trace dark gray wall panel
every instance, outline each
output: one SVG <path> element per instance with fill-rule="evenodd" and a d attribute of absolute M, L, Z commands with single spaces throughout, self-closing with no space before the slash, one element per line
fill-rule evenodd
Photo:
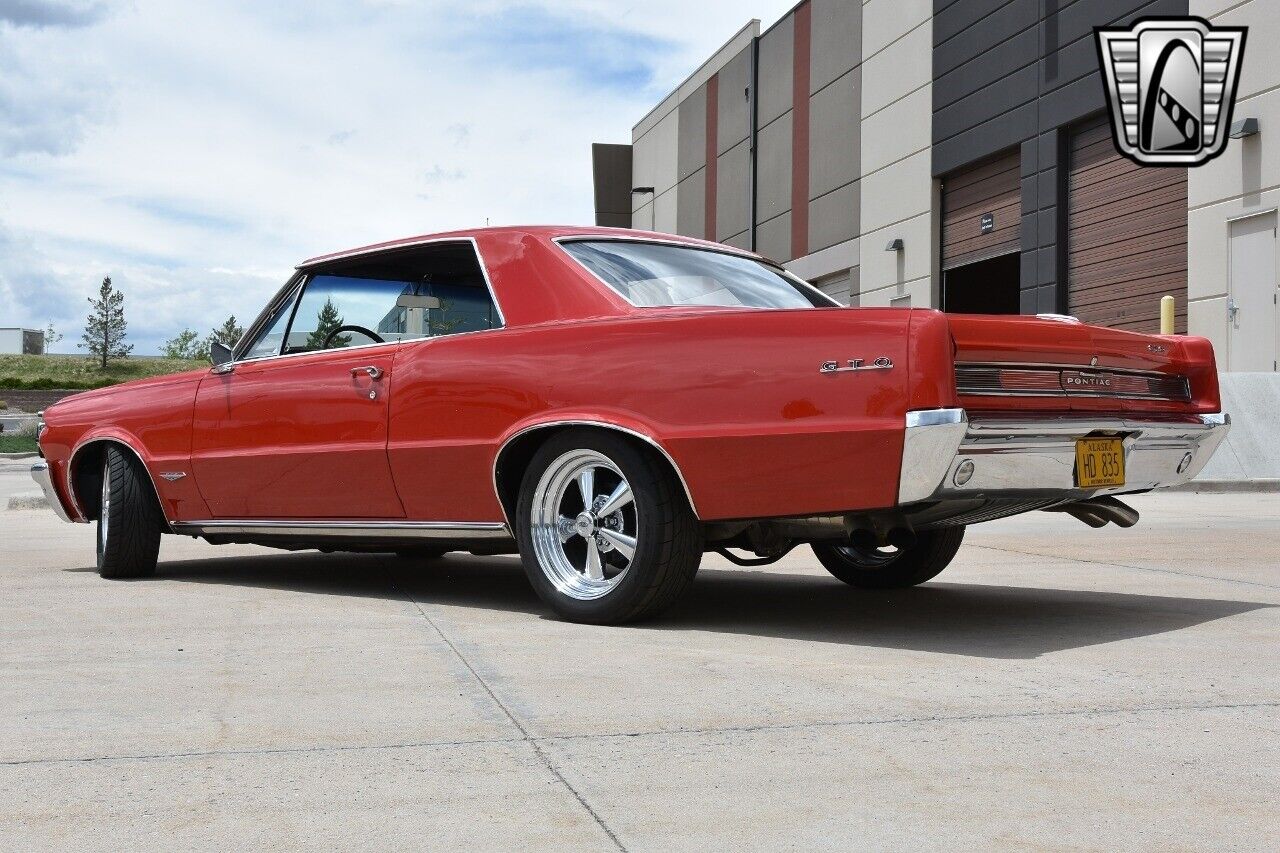
<path fill-rule="evenodd" d="M 858 229 L 860 196 L 860 183 L 855 182 L 810 202 L 808 247 L 810 254 L 854 238 Z"/>
<path fill-rule="evenodd" d="M 1127 23 L 1146 15 L 1187 15 L 1186 0 L 934 0 L 933 173 L 939 177 L 960 170 L 1010 146 L 1021 144 L 1021 182 L 1022 308 L 1027 312 L 1065 310 L 1065 199 L 1062 194 L 1065 129 L 1103 110 L 1105 103 L 1093 39 L 1093 26 Z"/>
<path fill-rule="evenodd" d="M 810 113 L 810 161 L 809 170 L 810 198 L 817 198 L 858 178 L 860 166 L 860 69 L 854 69 L 811 97 Z"/>
<path fill-rule="evenodd" d="M 706 179 L 704 169 L 700 169 L 695 173 L 679 183 L 677 190 L 677 233 L 688 236 L 703 237 L 706 225 L 705 218 Z"/>
<path fill-rule="evenodd" d="M 790 209 L 792 185 L 792 113 L 788 112 L 760 131 L 757 138 L 757 219 L 761 222 L 769 220 Z"/>
<path fill-rule="evenodd" d="M 750 85 L 751 63 L 751 48 L 747 47 L 732 59 L 718 72 L 719 78 L 717 100 L 717 150 L 721 155 L 747 138 L 750 130 L 750 112 L 747 91 Z"/>
<path fill-rule="evenodd" d="M 811 0 L 811 31 L 810 92 L 817 92 L 849 71 L 860 63 L 861 43 L 862 3 L 848 0 Z"/>
<path fill-rule="evenodd" d="M 679 104 L 678 125 L 679 129 L 677 161 L 678 169 L 678 180 L 682 181 L 694 172 L 706 165 L 706 133 L 707 87 L 705 83 Z"/>
<path fill-rule="evenodd" d="M 794 15 L 789 15 L 759 39 L 759 75 L 758 125 L 762 128 L 792 108 L 794 77 Z"/>
<path fill-rule="evenodd" d="M 750 174 L 749 141 L 744 139 L 737 146 L 718 157 L 716 203 L 716 239 L 723 240 L 748 229 L 750 216 Z"/>

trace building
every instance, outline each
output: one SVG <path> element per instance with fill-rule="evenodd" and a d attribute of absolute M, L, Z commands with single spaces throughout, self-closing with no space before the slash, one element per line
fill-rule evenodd
<path fill-rule="evenodd" d="M 1280 68 L 1265 51 L 1280 34 L 1279 0 L 807 0 L 766 30 L 752 20 L 634 127 L 631 144 L 594 146 L 597 222 L 715 239 L 768 255 L 850 304 L 932 306 L 951 311 L 1002 313 L 1071 313 L 1090 323 L 1158 332 L 1160 296 L 1176 298 L 1176 330 L 1212 338 L 1223 370 L 1277 371 L 1276 210 L 1280 202 L 1280 152 L 1267 133 L 1280 133 Z M 1129 24 L 1140 17 L 1192 13 L 1219 25 L 1250 26 L 1234 118 L 1257 118 L 1262 132 L 1230 141 L 1222 157 L 1192 169 L 1140 167 L 1119 155 L 1112 141 L 1093 27 Z"/>
<path fill-rule="evenodd" d="M 45 337 L 43 331 L 12 327 L 7 328 L 0 328 L 0 354 L 44 354 L 45 348 Z"/>

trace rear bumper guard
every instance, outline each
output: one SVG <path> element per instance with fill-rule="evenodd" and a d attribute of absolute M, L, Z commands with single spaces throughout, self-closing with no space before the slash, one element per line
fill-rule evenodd
<path fill-rule="evenodd" d="M 994 419 L 968 420 L 963 408 L 907 412 L 899 504 L 959 498 L 1077 499 L 1144 491 L 1186 483 L 1200 472 L 1230 429 L 1230 416 L 1224 413 L 1200 415 L 1192 422 L 1151 421 L 1123 418 L 1069 417 L 1041 419 Z M 1076 441 L 1089 436 L 1111 436 L 1123 439 L 1126 481 L 1123 486 L 1081 489 L 1075 484 Z"/>

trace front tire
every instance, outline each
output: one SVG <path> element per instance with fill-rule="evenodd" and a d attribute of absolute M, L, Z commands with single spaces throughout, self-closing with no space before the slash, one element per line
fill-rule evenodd
<path fill-rule="evenodd" d="M 151 576 L 155 573 L 160 539 L 164 521 L 148 475 L 137 458 L 109 444 L 105 449 L 102 478 L 102 491 L 97 534 L 97 568 L 100 577 L 116 579 Z"/>
<path fill-rule="evenodd" d="M 916 543 L 909 549 L 891 552 L 880 549 L 865 549 L 854 546 L 837 546 L 826 544 L 813 544 L 812 549 L 821 563 L 833 576 L 847 584 L 861 589 L 898 589 L 922 584 L 941 573 L 954 558 L 962 542 L 965 530 L 963 525 L 926 531 L 918 534 Z"/>
<path fill-rule="evenodd" d="M 669 468 L 622 436 L 591 430 L 574 429 L 552 437 L 533 457 L 521 485 L 515 523 L 523 565 L 536 592 L 562 619 L 595 624 L 621 624 L 656 615 L 672 606 L 688 589 L 702 558 L 701 530 L 679 482 Z"/>

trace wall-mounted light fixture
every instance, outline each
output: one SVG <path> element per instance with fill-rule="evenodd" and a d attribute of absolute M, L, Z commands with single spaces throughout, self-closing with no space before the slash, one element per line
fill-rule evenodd
<path fill-rule="evenodd" d="M 641 187 L 635 187 L 630 190 L 633 195 L 654 194 L 656 188 L 652 186 L 643 186 Z"/>
<path fill-rule="evenodd" d="M 900 238 L 893 238 L 886 246 L 884 251 L 896 252 L 900 252 L 904 250 L 904 241 Z"/>
<path fill-rule="evenodd" d="M 1230 127 L 1229 136 L 1234 139 L 1239 139 L 1258 134 L 1260 131 L 1260 125 L 1259 121 L 1255 116 L 1234 121 Z"/>

